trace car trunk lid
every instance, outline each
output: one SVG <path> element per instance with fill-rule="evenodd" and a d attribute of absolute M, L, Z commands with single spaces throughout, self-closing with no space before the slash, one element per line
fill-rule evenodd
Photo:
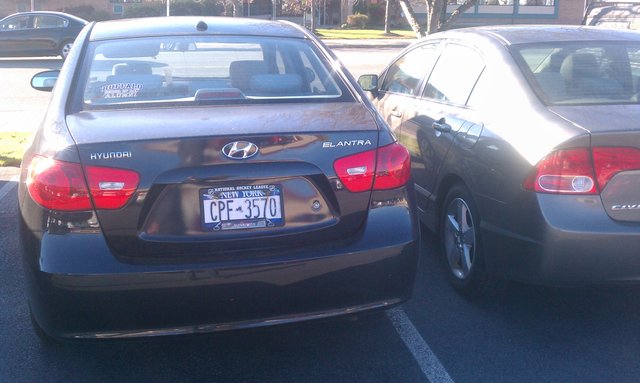
<path fill-rule="evenodd" d="M 612 219 L 629 222 L 640 222 L 640 132 L 636 124 L 640 117 L 640 105 L 604 105 L 553 107 L 554 112 L 591 133 L 592 156 L 602 203 L 607 213 Z"/>
<path fill-rule="evenodd" d="M 377 148 L 379 131 L 369 110 L 357 103 L 329 103 L 309 104 L 257 105 L 238 107 L 201 107 L 197 108 L 96 111 L 87 111 L 68 116 L 67 123 L 77 144 L 83 166 L 100 166 L 136 171 L 140 176 L 139 186 L 127 204 L 119 209 L 97 209 L 97 215 L 102 229 L 115 253 L 122 256 L 141 257 L 228 256 L 239 251 L 241 257 L 259 256 L 260 252 L 270 248 L 285 249 L 295 245 L 347 240 L 357 234 L 366 219 L 371 191 L 351 193 L 339 182 L 333 167 L 335 159 Z M 254 144 L 257 152 L 243 151 Z"/>

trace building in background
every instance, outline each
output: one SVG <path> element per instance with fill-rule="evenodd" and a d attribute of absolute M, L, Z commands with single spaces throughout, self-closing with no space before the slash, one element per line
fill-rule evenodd
<path fill-rule="evenodd" d="M 583 19 L 585 10 L 590 0 L 479 0 L 477 4 L 462 15 L 457 22 L 457 26 L 501 24 L 580 24 Z M 127 7 L 142 3 L 164 2 L 164 0 L 34 0 L 36 10 L 60 11 L 67 12 L 79 9 L 78 7 L 91 7 L 106 18 L 112 18 L 126 16 Z M 347 16 L 353 13 L 354 3 L 359 0 L 318 0 L 319 8 L 319 24 L 332 25 L 339 25 L 344 23 Z M 253 17 L 269 15 L 273 9 L 271 0 L 238 0 L 239 3 L 245 3 L 241 15 Z M 17 12 L 29 11 L 31 7 L 31 0 L 1 0 L 0 5 L 0 17 Z M 424 0 L 412 1 L 413 8 L 418 17 L 424 20 L 426 9 Z M 449 0 L 448 13 L 453 12 L 465 0 Z M 385 0 L 361 0 L 378 8 L 384 8 Z M 403 18 L 397 18 L 398 23 L 402 22 Z M 190 1 L 188 0 L 171 0 L 175 1 Z M 275 0 L 279 2 L 288 0 Z M 81 17 L 86 15 L 77 15 Z"/>
<path fill-rule="evenodd" d="M 588 0 L 479 0 L 477 5 L 468 10 L 458 21 L 459 26 L 475 25 L 516 24 L 581 24 Z M 455 10 L 463 0 L 449 0 L 448 12 Z"/>

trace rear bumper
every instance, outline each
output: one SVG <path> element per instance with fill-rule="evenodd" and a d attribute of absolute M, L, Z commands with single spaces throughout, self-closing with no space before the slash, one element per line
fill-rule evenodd
<path fill-rule="evenodd" d="M 304 249 L 299 253 L 291 250 L 284 255 L 239 262 L 162 265 L 135 265 L 118 261 L 111 253 L 101 234 L 87 234 L 43 235 L 38 254 L 25 254 L 31 308 L 38 324 L 50 335 L 63 338 L 133 337 L 208 332 L 272 325 L 353 313 L 369 309 L 389 307 L 410 298 L 413 289 L 418 255 L 418 240 L 413 217 L 406 207 L 395 206 L 372 209 L 364 234 L 356 241 L 342 248 Z M 389 226 L 389 218 L 399 224 Z"/>
<path fill-rule="evenodd" d="M 570 196 L 541 194 L 536 196 L 538 206 L 535 213 L 530 210 L 521 216 L 528 220 L 522 225 L 516 225 L 523 229 L 518 232 L 501 227 L 489 225 L 483 225 L 484 250 L 487 255 L 487 265 L 490 272 L 521 281 L 552 285 L 574 285 L 616 283 L 636 283 L 640 281 L 640 224 L 613 221 L 606 213 L 598 196 Z"/>

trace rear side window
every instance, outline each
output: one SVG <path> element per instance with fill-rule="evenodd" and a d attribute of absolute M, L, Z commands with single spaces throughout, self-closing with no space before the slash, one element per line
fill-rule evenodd
<path fill-rule="evenodd" d="M 623 103 L 635 103 L 639 102 L 640 64 L 640 43 L 604 42 L 577 43 L 564 42 L 544 45 L 529 45 L 517 48 L 516 55 L 522 63 L 523 70 L 529 78 L 534 90 L 549 104 L 568 104 L 577 105 Z"/>
<path fill-rule="evenodd" d="M 33 27 L 39 29 L 52 28 L 56 28 L 67 27 L 68 21 L 60 17 L 45 15 L 35 15 L 34 18 L 34 23 Z"/>
<path fill-rule="evenodd" d="M 88 68 L 82 98 L 84 108 L 98 108 L 145 104 L 188 103 L 219 103 L 272 102 L 280 100 L 340 101 L 349 97 L 340 78 L 319 55 L 311 43 L 303 40 L 250 37 L 190 37 L 181 36 L 166 38 L 148 38 L 95 42 L 91 46 L 86 64 Z"/>
<path fill-rule="evenodd" d="M 11 30 L 21 30 L 30 28 L 32 24 L 30 22 L 30 15 L 18 15 L 7 20 L 0 26 L 0 30 L 10 31 Z"/>
<path fill-rule="evenodd" d="M 443 50 L 427 83 L 423 95 L 426 98 L 462 105 L 466 104 L 470 94 L 485 66 L 483 59 L 475 50 L 458 44 L 448 44 Z"/>
<path fill-rule="evenodd" d="M 418 95 L 420 84 L 432 67 L 431 63 L 434 61 L 437 44 L 426 44 L 418 47 L 406 53 L 390 66 L 384 79 L 381 90 L 387 92 L 411 95 Z"/>

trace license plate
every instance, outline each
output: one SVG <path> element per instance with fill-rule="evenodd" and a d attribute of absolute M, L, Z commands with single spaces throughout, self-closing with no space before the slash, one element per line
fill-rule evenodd
<path fill-rule="evenodd" d="M 283 202 L 281 185 L 270 185 L 249 185 L 214 187 L 200 190 L 200 198 L 202 209 L 203 225 L 206 231 L 236 230 L 284 226 L 283 209 Z"/>

